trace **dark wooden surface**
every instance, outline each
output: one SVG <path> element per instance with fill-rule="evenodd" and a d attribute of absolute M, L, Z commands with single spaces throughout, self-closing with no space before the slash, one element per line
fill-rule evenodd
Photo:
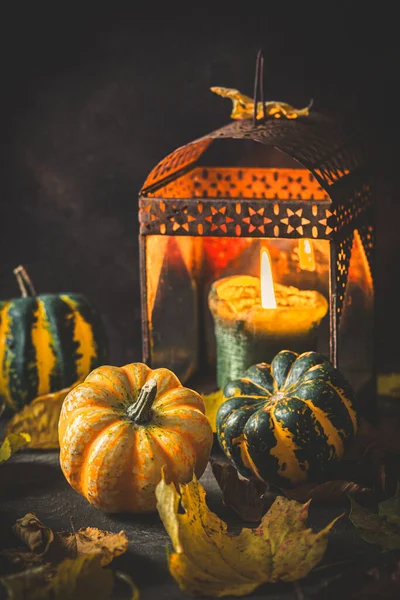
<path fill-rule="evenodd" d="M 32 511 L 47 525 L 57 531 L 70 529 L 72 520 L 75 529 L 91 526 L 118 533 L 123 528 L 129 539 L 129 552 L 113 561 L 112 567 L 130 574 L 140 588 L 142 600 L 164 599 L 177 600 L 185 597 L 168 572 L 166 550 L 169 540 L 158 515 L 140 516 L 130 514 L 108 515 L 91 506 L 86 500 L 72 489 L 66 481 L 59 466 L 58 451 L 22 451 L 0 467 L 0 549 L 22 545 L 12 531 L 12 525 L 27 512 Z M 348 519 L 344 517 L 337 522 L 330 536 L 328 548 L 323 564 L 330 564 L 356 558 L 361 561 L 378 553 L 375 547 L 361 541 Z M 223 507 L 219 488 L 209 465 L 201 480 L 207 492 L 207 500 L 210 508 L 225 520 L 233 532 L 238 532 L 242 526 L 254 526 L 242 522 L 230 509 Z M 348 509 L 347 500 L 335 505 L 311 503 L 309 522 L 316 529 L 324 527 L 330 520 Z M 275 598 L 281 600 L 297 598 L 293 584 L 271 584 L 262 587 L 250 597 L 256 599 Z M 321 569 L 300 584 L 306 598 L 325 597 L 324 579 L 331 570 Z M 341 590 L 341 598 L 348 597 L 351 568 L 347 564 Z M 116 592 L 115 598 L 125 597 Z M 334 572 L 342 571 L 339 566 Z"/>

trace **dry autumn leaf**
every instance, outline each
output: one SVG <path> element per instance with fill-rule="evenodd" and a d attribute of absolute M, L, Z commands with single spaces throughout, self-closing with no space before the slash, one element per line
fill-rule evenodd
<path fill-rule="evenodd" d="M 86 600 L 90 598 L 101 600 L 110 598 L 113 585 L 113 575 L 111 571 L 102 567 L 100 556 L 96 555 L 88 555 L 86 556 L 80 556 L 75 559 L 66 559 L 59 564 L 54 578 L 51 583 L 51 587 L 54 593 L 50 598 L 58 600 Z"/>
<path fill-rule="evenodd" d="M 8 433 L 5 438 L 2 442 L 0 446 L 0 464 L 5 462 L 16 452 L 22 448 L 28 445 L 31 439 L 28 433 L 22 432 L 24 433 Z"/>
<path fill-rule="evenodd" d="M 112 571 L 102 568 L 116 557 L 127 551 L 129 541 L 124 531 L 116 534 L 94 528 L 83 528 L 76 532 L 54 532 L 40 521 L 34 513 L 29 513 L 15 523 L 13 530 L 26 544 L 27 548 L 9 550 L 1 553 L 13 562 L 29 567 L 14 575 L 0 579 L 1 584 L 6 588 L 9 600 L 78 600 L 92 598 L 101 600 L 110 598 L 114 579 Z M 123 573 L 118 572 L 117 577 L 121 579 L 129 586 L 132 600 L 139 600 L 139 592 L 131 578 Z"/>
<path fill-rule="evenodd" d="M 99 555 L 101 566 L 108 565 L 116 557 L 126 552 L 128 548 L 128 539 L 124 531 L 114 533 L 93 528 L 82 528 L 75 532 L 54 532 L 39 520 L 34 513 L 28 513 L 23 517 L 18 519 L 13 528 L 14 533 L 27 545 L 29 551 L 25 548 L 20 548 L 4 551 L 4 555 L 14 562 L 24 564 L 28 566 L 40 564 L 40 562 L 58 562 L 63 559 L 68 558 L 72 559 L 82 556 Z"/>
<path fill-rule="evenodd" d="M 81 556 L 75 559 L 65 559 L 58 566 L 45 565 L 24 571 L 11 576 L 2 578 L 1 582 L 8 592 L 8 600 L 55 600 L 86 600 L 91 597 L 97 600 L 107 600 L 111 595 L 113 584 L 113 575 L 111 571 L 102 568 L 99 556 Z"/>
<path fill-rule="evenodd" d="M 128 539 L 124 531 L 117 533 L 113 533 L 89 527 L 91 528 L 80 528 L 76 533 L 62 532 L 56 534 L 65 550 L 70 555 L 80 556 L 98 554 L 100 557 L 101 566 L 105 566 L 112 562 L 113 559 L 127 551 L 128 547 Z"/>
<path fill-rule="evenodd" d="M 223 395 L 222 390 L 219 390 L 210 394 L 202 394 L 202 396 L 205 406 L 206 415 L 211 425 L 213 433 L 217 432 L 216 431 L 216 416 L 218 409 L 221 405 L 226 400 Z"/>
<path fill-rule="evenodd" d="M 50 545 L 54 539 L 54 534 L 52 530 L 41 523 L 34 513 L 27 513 L 25 516 L 17 520 L 13 528 L 14 533 L 27 545 L 30 550 L 36 554 L 41 555 L 45 554 L 49 549 Z"/>
<path fill-rule="evenodd" d="M 299 502 L 305 502 L 309 500 L 313 500 L 321 502 L 334 502 L 339 500 L 346 496 L 366 495 L 370 495 L 374 492 L 369 488 L 363 487 L 354 482 L 352 482 L 341 480 L 333 480 L 318 484 L 311 483 L 290 489 L 281 490 L 287 498 L 295 500 Z"/>
<path fill-rule="evenodd" d="M 267 493 L 268 485 L 258 480 L 250 480 L 240 477 L 235 467 L 227 463 L 222 463 L 212 459 L 210 461 L 214 475 L 223 494 L 223 504 L 233 509 L 244 521 L 259 522 L 266 511 L 270 503 Z M 279 490 L 281 494 L 292 500 L 303 503 L 312 500 L 328 503 L 337 501 L 349 495 L 372 495 L 373 491 L 369 488 L 362 487 L 356 483 L 340 480 L 334 480 L 318 484 L 310 483 L 290 489 L 283 489 Z"/>
<path fill-rule="evenodd" d="M 222 500 L 224 505 L 235 511 L 242 520 L 254 523 L 259 523 L 271 502 L 266 495 L 268 488 L 267 484 L 255 479 L 249 480 L 243 478 L 239 476 L 237 469 L 228 463 L 224 463 L 211 459 L 210 462 L 214 476 L 215 477 L 222 492 Z"/>
<path fill-rule="evenodd" d="M 307 527 L 308 504 L 303 505 L 282 497 L 277 497 L 257 529 L 243 528 L 238 537 L 228 533 L 226 523 L 209 510 L 205 501 L 205 490 L 194 476 L 189 484 L 179 486 L 180 495 L 173 484 L 166 483 L 164 474 L 156 489 L 157 509 L 172 543 L 174 551 L 168 557 L 170 572 L 184 592 L 192 596 L 211 596 L 220 597 L 228 595 L 241 596 L 250 593 L 263 583 L 282 581 L 295 581 L 306 576 L 322 558 L 326 549 L 329 532 L 337 518 L 317 534 Z M 180 501 L 184 510 L 184 514 L 178 513 Z"/>
<path fill-rule="evenodd" d="M 398 484 L 397 491 L 395 496 L 378 504 L 378 514 L 374 513 L 366 508 L 357 504 L 351 497 L 351 509 L 349 517 L 361 538 L 370 543 L 377 544 L 386 550 L 391 550 L 400 549 L 400 484 Z"/>
<path fill-rule="evenodd" d="M 58 423 L 62 404 L 66 396 L 82 380 L 79 380 L 71 386 L 56 392 L 40 396 L 36 398 L 19 412 L 14 415 L 8 423 L 6 431 L 8 435 L 26 432 L 30 435 L 31 439 L 29 447 L 33 449 L 55 449 L 59 448 L 58 435 Z"/>
<path fill-rule="evenodd" d="M 51 565 L 47 564 L 33 568 L 8 576 L 0 578 L 0 583 L 7 593 L 7 600 L 42 600 L 46 598 L 46 594 L 51 580 L 54 575 L 54 570 Z"/>

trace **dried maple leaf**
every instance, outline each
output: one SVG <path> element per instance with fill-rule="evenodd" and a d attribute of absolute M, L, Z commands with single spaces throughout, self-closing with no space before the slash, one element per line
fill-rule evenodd
<path fill-rule="evenodd" d="M 28 445 L 31 439 L 30 435 L 24 432 L 22 433 L 8 433 L 2 442 L 0 446 L 0 464 L 5 462 L 16 452 L 22 448 Z"/>
<path fill-rule="evenodd" d="M 33 449 L 55 449 L 59 448 L 58 435 L 58 424 L 61 408 L 66 395 L 82 380 L 79 380 L 71 386 L 56 392 L 43 395 L 36 398 L 19 412 L 14 415 L 8 423 L 6 430 L 8 435 L 26 432 L 31 436 L 29 447 Z"/>
<path fill-rule="evenodd" d="M 400 549 L 400 485 L 398 485 L 396 495 L 392 498 L 378 504 L 378 514 L 374 513 L 366 508 L 357 504 L 351 497 L 351 509 L 349 517 L 361 538 L 368 542 L 380 545 L 383 549 L 390 550 Z"/>
<path fill-rule="evenodd" d="M 202 394 L 202 396 L 205 406 L 206 415 L 209 421 L 211 426 L 214 433 L 216 432 L 216 417 L 218 409 L 226 400 L 221 389 L 217 391 L 209 394 Z"/>
<path fill-rule="evenodd" d="M 162 478 L 156 489 L 157 509 L 173 545 L 173 552 L 168 556 L 170 572 L 184 592 L 193 596 L 220 596 L 230 595 L 241 596 L 250 593 L 264 582 L 295 581 L 306 576 L 325 554 L 329 532 L 337 518 L 317 534 L 307 528 L 308 504 L 303 505 L 282 497 L 277 497 L 257 529 L 243 528 L 238 537 L 227 533 L 227 524 L 209 510 L 205 501 L 205 490 L 194 476 L 189 484 L 179 485 L 180 495 L 173 484 L 166 483 L 163 472 Z M 180 500 L 185 513 L 178 513 Z"/>
<path fill-rule="evenodd" d="M 213 473 L 223 494 L 222 499 L 224 505 L 231 508 L 245 521 L 259 523 L 271 502 L 266 495 L 268 488 L 267 484 L 255 479 L 249 480 L 240 477 L 236 468 L 229 464 L 210 459 L 210 463 L 212 468 Z"/>

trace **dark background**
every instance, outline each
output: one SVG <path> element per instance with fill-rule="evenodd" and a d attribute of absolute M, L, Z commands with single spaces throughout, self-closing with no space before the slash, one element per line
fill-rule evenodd
<path fill-rule="evenodd" d="M 398 368 L 399 301 L 397 293 L 400 209 L 396 187 L 397 136 L 399 113 L 395 95 L 400 60 L 395 17 L 382 6 L 373 13 L 319 7 L 319 11 L 282 4 L 274 14 L 256 14 L 251 5 L 241 5 L 241 14 L 235 17 L 198 16 L 175 18 L 154 16 L 142 17 L 117 2 L 101 8 L 74 11 L 59 3 L 52 13 L 45 4 L 21 5 L 13 15 L 3 9 L 1 43 L 2 79 L 0 195 L 1 209 L 0 298 L 9 298 L 19 293 L 11 270 L 21 262 L 28 268 L 38 292 L 80 291 L 88 296 L 103 314 L 110 343 L 110 363 L 121 364 L 141 359 L 141 348 L 137 205 L 138 192 L 150 169 L 170 151 L 228 122 L 231 104 L 208 91 L 211 85 L 234 87 L 252 96 L 255 59 L 258 48 L 264 49 L 266 98 L 287 101 L 300 108 L 313 98 L 315 111 L 356 120 L 368 131 L 370 149 L 374 151 L 378 192 L 378 309 L 377 332 L 379 369 L 387 371 Z"/>

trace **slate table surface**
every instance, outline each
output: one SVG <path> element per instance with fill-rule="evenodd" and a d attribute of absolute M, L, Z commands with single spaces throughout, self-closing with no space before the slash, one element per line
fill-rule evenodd
<path fill-rule="evenodd" d="M 60 469 L 58 451 L 21 451 L 0 467 L 0 550 L 22 545 L 12 531 L 12 525 L 27 512 L 33 512 L 48 526 L 58 531 L 71 529 L 71 518 L 75 529 L 89 526 L 114 532 L 125 531 L 129 540 L 129 551 L 113 561 L 111 568 L 121 570 L 131 575 L 140 589 L 141 600 L 178 600 L 186 597 L 169 574 L 166 557 L 166 550 L 169 539 L 157 515 L 139 516 L 131 514 L 106 515 L 92 506 L 69 486 Z M 361 561 L 377 552 L 376 547 L 363 542 L 357 535 L 349 520 L 345 516 L 337 522 L 330 536 L 328 548 L 322 565 L 351 560 L 358 556 Z M 250 597 L 254 599 L 266 599 L 325 598 L 323 578 L 327 575 L 323 568 L 301 582 L 301 592 L 292 584 L 271 584 L 260 587 Z M 223 506 L 220 490 L 209 465 L 201 479 L 207 493 L 207 501 L 211 509 L 224 519 L 233 533 L 239 532 L 241 527 L 255 525 L 241 522 L 232 510 Z M 320 529 L 336 516 L 344 512 L 348 514 L 348 503 L 346 499 L 341 505 L 311 503 L 309 521 L 312 528 Z M 126 589 L 116 589 L 113 597 L 117 599 L 128 598 Z M 340 595 L 341 599 L 346 598 L 346 581 L 351 574 L 343 578 L 343 591 Z"/>

